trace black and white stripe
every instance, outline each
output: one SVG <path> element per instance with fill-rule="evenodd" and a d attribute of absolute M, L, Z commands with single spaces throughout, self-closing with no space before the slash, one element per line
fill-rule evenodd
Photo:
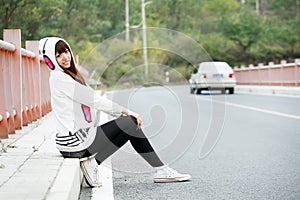
<path fill-rule="evenodd" d="M 57 133 L 56 138 L 56 144 L 61 146 L 70 147 L 74 147 L 78 146 L 82 143 L 84 142 L 84 138 L 86 138 L 88 133 L 89 128 L 83 128 L 72 134 L 73 133 L 69 132 L 69 135 L 65 136 L 59 136 Z"/>

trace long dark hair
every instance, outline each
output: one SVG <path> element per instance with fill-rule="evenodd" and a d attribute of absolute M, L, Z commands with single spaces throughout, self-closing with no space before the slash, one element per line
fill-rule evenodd
<path fill-rule="evenodd" d="M 60 54 L 66 52 L 67 49 L 71 54 L 71 63 L 70 67 L 66 69 L 64 68 L 62 68 L 65 73 L 69 75 L 76 81 L 84 85 L 86 85 L 86 83 L 83 77 L 80 73 L 76 67 L 74 59 L 70 48 L 63 40 L 60 40 L 56 43 L 55 48 L 55 55 L 56 53 Z"/>

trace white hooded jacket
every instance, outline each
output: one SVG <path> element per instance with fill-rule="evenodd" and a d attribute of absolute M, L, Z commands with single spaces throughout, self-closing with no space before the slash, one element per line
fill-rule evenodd
<path fill-rule="evenodd" d="M 46 63 L 49 63 L 49 59 L 52 64 L 48 64 L 49 68 L 51 72 L 49 80 L 50 84 L 51 98 L 52 109 L 56 123 L 56 143 L 58 150 L 62 151 L 73 152 L 84 150 L 90 146 L 95 138 L 97 127 L 99 124 L 99 118 L 98 111 L 102 111 L 116 117 L 122 114 L 127 114 L 137 116 L 137 114 L 103 97 L 88 86 L 83 85 L 73 79 L 70 75 L 66 74 L 56 61 L 55 54 L 55 46 L 58 41 L 62 40 L 69 46 L 71 53 L 72 59 L 74 59 L 70 46 L 65 40 L 55 37 L 48 37 L 40 40 L 39 43 L 39 49 L 43 56 Z"/>

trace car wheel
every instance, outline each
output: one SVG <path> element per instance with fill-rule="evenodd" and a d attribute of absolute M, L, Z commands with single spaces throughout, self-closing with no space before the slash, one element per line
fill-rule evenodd
<path fill-rule="evenodd" d="M 195 93 L 195 88 L 190 88 L 190 93 L 193 94 Z"/>
<path fill-rule="evenodd" d="M 196 91 L 197 94 L 201 94 L 202 90 L 203 89 L 197 89 L 197 93 Z"/>
<path fill-rule="evenodd" d="M 234 94 L 234 88 L 229 88 L 229 94 Z"/>
<path fill-rule="evenodd" d="M 224 94 L 226 94 L 226 89 L 224 88 L 225 89 L 221 89 L 221 93 Z"/>

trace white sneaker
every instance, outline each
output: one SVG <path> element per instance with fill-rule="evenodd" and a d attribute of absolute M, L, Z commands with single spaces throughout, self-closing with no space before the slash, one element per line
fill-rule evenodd
<path fill-rule="evenodd" d="M 100 187 L 103 185 L 101 184 L 103 183 L 99 182 L 98 169 L 98 164 L 95 159 L 95 155 L 97 154 L 92 155 L 92 156 L 80 159 L 80 166 L 84 176 L 87 183 L 90 187 Z"/>
<path fill-rule="evenodd" d="M 181 174 L 179 173 L 175 170 L 167 166 L 157 170 L 157 171 L 154 176 L 154 182 L 157 183 L 175 182 L 179 182 L 186 181 L 190 179 L 191 179 L 191 175 L 187 174 Z"/>

